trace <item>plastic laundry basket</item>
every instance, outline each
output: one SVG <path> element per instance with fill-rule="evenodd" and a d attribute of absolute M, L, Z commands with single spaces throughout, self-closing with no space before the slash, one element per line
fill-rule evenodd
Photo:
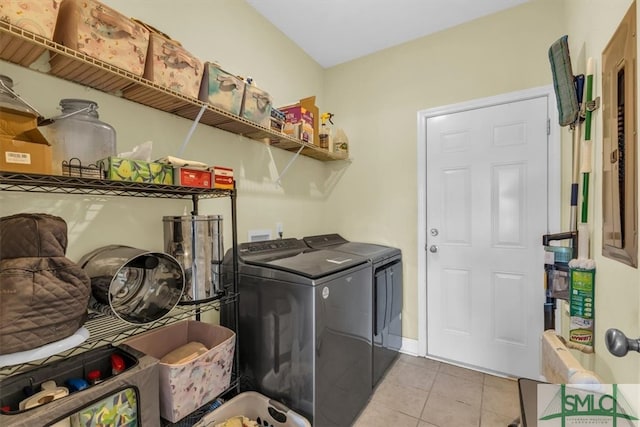
<path fill-rule="evenodd" d="M 241 393 L 201 419 L 194 427 L 212 427 L 223 423 L 227 420 L 236 416 L 244 416 L 258 422 L 259 425 L 278 427 L 312 427 L 307 419 L 278 402 L 256 392 L 249 391 Z"/>

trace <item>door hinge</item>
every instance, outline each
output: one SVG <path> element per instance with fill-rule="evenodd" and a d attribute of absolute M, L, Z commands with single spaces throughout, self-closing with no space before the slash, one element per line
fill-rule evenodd
<path fill-rule="evenodd" d="M 547 135 L 550 136 L 551 126 L 551 122 L 550 118 L 547 118 Z"/>

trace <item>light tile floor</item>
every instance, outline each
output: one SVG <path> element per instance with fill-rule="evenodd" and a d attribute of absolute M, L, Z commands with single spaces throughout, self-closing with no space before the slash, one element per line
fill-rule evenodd
<path fill-rule="evenodd" d="M 506 427 L 520 414 L 517 381 L 491 375 L 420 357 L 414 357 L 402 354 L 380 382 L 368 404 L 354 424 L 355 427 Z"/>

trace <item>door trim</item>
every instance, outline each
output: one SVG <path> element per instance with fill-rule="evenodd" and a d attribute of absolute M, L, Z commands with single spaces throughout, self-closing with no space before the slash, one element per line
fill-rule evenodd
<path fill-rule="evenodd" d="M 426 212 L 426 177 L 427 173 L 426 142 L 426 128 L 428 119 L 442 115 L 482 108 L 490 107 L 495 105 L 543 97 L 547 98 L 547 107 L 549 123 L 549 134 L 547 139 L 548 151 L 548 202 L 547 223 L 549 228 L 548 233 L 560 232 L 561 190 L 561 157 L 560 132 L 554 87 L 550 85 L 507 93 L 495 96 L 418 111 L 417 116 L 417 178 L 418 222 L 417 226 L 418 234 L 418 270 L 417 275 L 418 297 L 418 356 L 428 356 L 427 341 L 427 260 L 426 245 L 427 237 Z"/>

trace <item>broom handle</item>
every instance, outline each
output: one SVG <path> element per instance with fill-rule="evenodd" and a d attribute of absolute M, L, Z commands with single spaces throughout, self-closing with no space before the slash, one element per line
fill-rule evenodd
<path fill-rule="evenodd" d="M 579 114 L 578 117 L 573 125 L 573 156 L 572 175 L 570 214 L 570 231 L 577 231 L 577 211 L 580 169 L 580 155 L 581 133 L 581 119 Z M 585 75 L 579 75 L 575 77 L 575 87 L 578 104 L 581 108 L 583 97 Z"/>
<path fill-rule="evenodd" d="M 592 112 L 588 107 L 589 103 L 593 100 L 593 91 L 594 63 L 593 58 L 588 58 L 587 65 L 586 88 L 586 103 L 587 107 L 585 115 L 585 120 L 584 143 L 582 155 L 581 170 L 583 174 L 581 223 L 588 223 L 588 209 L 589 187 L 589 175 L 591 171 L 592 159 L 592 151 L 591 130 Z"/>

